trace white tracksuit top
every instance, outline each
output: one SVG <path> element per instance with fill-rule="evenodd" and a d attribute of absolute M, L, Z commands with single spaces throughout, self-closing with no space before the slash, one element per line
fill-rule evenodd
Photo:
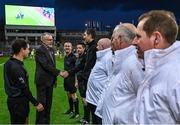
<path fill-rule="evenodd" d="M 121 51 L 123 50 L 119 50 L 115 51 L 113 55 L 107 57 L 106 60 L 108 63 L 108 67 L 109 71 L 107 83 L 106 83 L 100 98 L 98 102 L 97 107 L 95 113 L 96 115 L 102 118 L 102 109 L 104 97 L 107 90 L 111 84 L 113 82 L 111 82 L 120 70 L 120 63 L 119 63 L 121 59 Z"/>
<path fill-rule="evenodd" d="M 135 106 L 136 96 L 138 88 L 144 77 L 144 72 L 142 69 L 143 67 L 141 63 L 137 57 L 136 50 L 134 46 L 129 47 L 121 50 L 121 60 L 119 60 L 120 66 L 120 72 L 116 75 L 114 79 L 111 80 L 111 85 L 107 90 L 105 94 L 105 97 L 103 105 L 102 119 L 102 123 L 105 124 L 130 124 L 134 123 L 133 119 L 133 115 Z"/>
<path fill-rule="evenodd" d="M 180 123 L 180 42 L 176 41 L 173 45 L 168 48 L 163 50 L 157 49 L 153 49 L 145 52 L 145 79 L 143 80 L 143 84 L 139 87 L 138 92 L 136 104 L 136 109 L 134 115 L 134 119 L 136 123 L 149 124 L 175 124 Z"/>
<path fill-rule="evenodd" d="M 108 48 L 108 49 L 97 51 L 96 54 L 97 57 L 95 65 L 92 70 L 88 80 L 86 95 L 86 101 L 96 106 L 98 102 L 99 98 L 100 98 L 106 83 L 107 83 L 108 77 L 108 76 L 110 73 L 112 69 L 108 68 L 112 66 L 108 66 L 113 64 L 108 61 L 107 62 L 107 58 L 111 57 L 112 56 L 112 52 L 111 48 Z"/>

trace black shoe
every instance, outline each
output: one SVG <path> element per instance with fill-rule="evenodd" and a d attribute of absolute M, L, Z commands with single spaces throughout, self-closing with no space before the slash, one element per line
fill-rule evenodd
<path fill-rule="evenodd" d="M 62 113 L 67 115 L 70 114 L 74 112 L 72 110 L 68 110 L 64 113 Z"/>
<path fill-rule="evenodd" d="M 85 119 L 83 122 L 83 125 L 88 125 L 89 124 Z"/>
<path fill-rule="evenodd" d="M 81 116 L 79 114 L 75 113 L 70 117 L 70 119 L 79 118 Z"/>

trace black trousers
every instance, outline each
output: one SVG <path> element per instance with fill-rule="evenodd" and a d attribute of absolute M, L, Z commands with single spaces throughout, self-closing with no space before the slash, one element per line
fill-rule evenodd
<path fill-rule="evenodd" d="M 88 103 L 88 107 L 91 113 L 92 117 L 92 124 L 102 124 L 102 119 L 96 115 L 95 114 L 96 108 L 98 108 L 94 105 L 90 103 Z"/>
<path fill-rule="evenodd" d="M 26 122 L 26 118 L 28 117 L 29 113 L 29 102 L 27 98 L 25 97 L 20 97 L 10 98 L 8 97 L 7 101 L 8 109 L 10 114 L 11 124 L 25 124 Z"/>
<path fill-rule="evenodd" d="M 52 102 L 53 90 L 53 86 L 48 87 L 41 85 L 43 86 L 36 86 L 37 88 L 37 100 L 41 103 L 43 104 L 44 108 L 45 109 L 41 112 L 36 112 L 36 124 L 50 124 L 50 117 Z"/>
<path fill-rule="evenodd" d="M 78 87 L 80 95 L 82 98 L 86 98 L 86 96 L 87 84 L 83 81 L 78 81 L 78 83 L 79 87 Z"/>

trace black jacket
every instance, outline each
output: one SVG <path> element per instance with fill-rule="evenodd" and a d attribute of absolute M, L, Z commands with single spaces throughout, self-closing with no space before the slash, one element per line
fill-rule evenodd
<path fill-rule="evenodd" d="M 30 92 L 29 88 L 28 73 L 27 72 L 22 61 L 18 60 L 14 58 L 10 58 L 4 65 L 4 83 L 5 91 L 8 96 L 8 98 L 12 98 L 23 97 L 27 98 L 32 104 L 37 105 L 39 105 L 38 104 L 37 100 L 33 97 L 31 91 Z"/>
<path fill-rule="evenodd" d="M 86 53 L 83 53 L 83 54 L 79 56 L 76 60 L 75 67 L 73 68 L 68 71 L 69 74 L 76 74 L 78 82 L 79 81 L 81 81 L 83 73 L 83 70 L 85 65 L 86 57 Z"/>
<path fill-rule="evenodd" d="M 69 53 L 71 54 L 65 56 L 64 61 L 64 70 L 68 71 L 69 70 L 74 68 L 75 67 L 76 57 L 73 53 Z M 64 82 L 65 84 L 68 83 L 75 83 L 75 74 L 68 74 L 70 75 L 66 78 L 64 78 Z"/>
<path fill-rule="evenodd" d="M 54 84 L 55 84 L 57 77 L 60 72 L 60 70 L 56 69 L 56 63 L 55 58 L 54 51 L 53 49 L 46 46 L 47 45 L 42 44 L 39 48 L 36 49 L 36 53 L 35 57 L 36 65 L 35 78 L 35 82 L 37 85 L 41 85 L 50 86 Z"/>
<path fill-rule="evenodd" d="M 83 77 L 82 77 L 85 81 L 86 82 L 87 82 L 92 69 L 94 67 L 96 60 L 96 52 L 97 48 L 96 50 L 97 43 L 93 40 L 93 41 L 87 44 L 87 47 L 86 60 L 83 72 Z"/>

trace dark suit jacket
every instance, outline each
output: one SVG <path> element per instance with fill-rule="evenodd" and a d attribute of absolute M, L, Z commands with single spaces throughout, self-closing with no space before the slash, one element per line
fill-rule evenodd
<path fill-rule="evenodd" d="M 36 53 L 35 57 L 36 65 L 35 78 L 35 82 L 37 85 L 41 85 L 50 86 L 54 84 L 55 84 L 56 80 L 57 77 L 60 71 L 61 70 L 56 69 L 56 63 L 55 59 L 54 50 L 51 50 L 52 54 L 52 59 L 49 52 L 49 48 L 43 44 L 38 48 L 36 49 Z"/>

